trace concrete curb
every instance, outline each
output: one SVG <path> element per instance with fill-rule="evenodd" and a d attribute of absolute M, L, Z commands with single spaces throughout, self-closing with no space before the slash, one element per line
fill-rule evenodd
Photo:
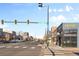
<path fill-rule="evenodd" d="M 54 57 L 55 55 L 54 51 L 50 48 L 48 46 L 49 51 L 51 52 Z"/>

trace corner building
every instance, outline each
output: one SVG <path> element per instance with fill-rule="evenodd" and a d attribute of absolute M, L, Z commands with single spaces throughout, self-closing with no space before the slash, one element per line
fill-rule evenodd
<path fill-rule="evenodd" d="M 57 33 L 59 33 L 59 35 L 57 35 L 57 40 L 56 41 L 57 43 L 56 44 L 63 47 L 78 47 L 79 49 L 79 23 L 64 23 L 60 24 L 57 28 Z"/>

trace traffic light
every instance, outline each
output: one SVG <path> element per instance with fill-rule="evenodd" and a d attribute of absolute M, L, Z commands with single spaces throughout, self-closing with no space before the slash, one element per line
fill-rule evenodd
<path fill-rule="evenodd" d="M 39 8 L 40 7 L 43 7 L 43 4 L 42 3 L 38 3 Z"/>
<path fill-rule="evenodd" d="M 4 24 L 4 20 L 1 20 L 1 24 Z"/>
<path fill-rule="evenodd" d="M 27 24 L 29 24 L 29 20 L 27 20 Z"/>
<path fill-rule="evenodd" d="M 17 24 L 17 20 L 15 20 L 14 23 Z"/>

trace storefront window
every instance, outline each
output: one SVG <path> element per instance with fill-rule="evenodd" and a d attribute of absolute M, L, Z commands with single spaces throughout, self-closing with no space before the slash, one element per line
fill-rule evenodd
<path fill-rule="evenodd" d="M 63 45 L 67 47 L 77 47 L 77 30 L 75 29 L 68 29 L 70 30 L 66 29 L 68 30 L 64 30 L 64 34 Z"/>

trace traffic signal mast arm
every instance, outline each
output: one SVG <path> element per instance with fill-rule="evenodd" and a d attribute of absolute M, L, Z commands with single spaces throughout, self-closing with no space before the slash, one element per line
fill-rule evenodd
<path fill-rule="evenodd" d="M 17 21 L 16 19 L 13 21 L 7 21 L 1 20 L 1 24 L 8 23 L 16 23 L 14 24 L 21 23 L 28 23 L 26 24 L 32 23 L 37 24 L 41 22 L 32 22 L 28 20 L 26 21 Z"/>
<path fill-rule="evenodd" d="M 40 22 L 28 22 L 31 23 L 35 23 L 36 24 Z"/>
<path fill-rule="evenodd" d="M 4 23 L 14 23 L 14 21 L 4 21 Z"/>

